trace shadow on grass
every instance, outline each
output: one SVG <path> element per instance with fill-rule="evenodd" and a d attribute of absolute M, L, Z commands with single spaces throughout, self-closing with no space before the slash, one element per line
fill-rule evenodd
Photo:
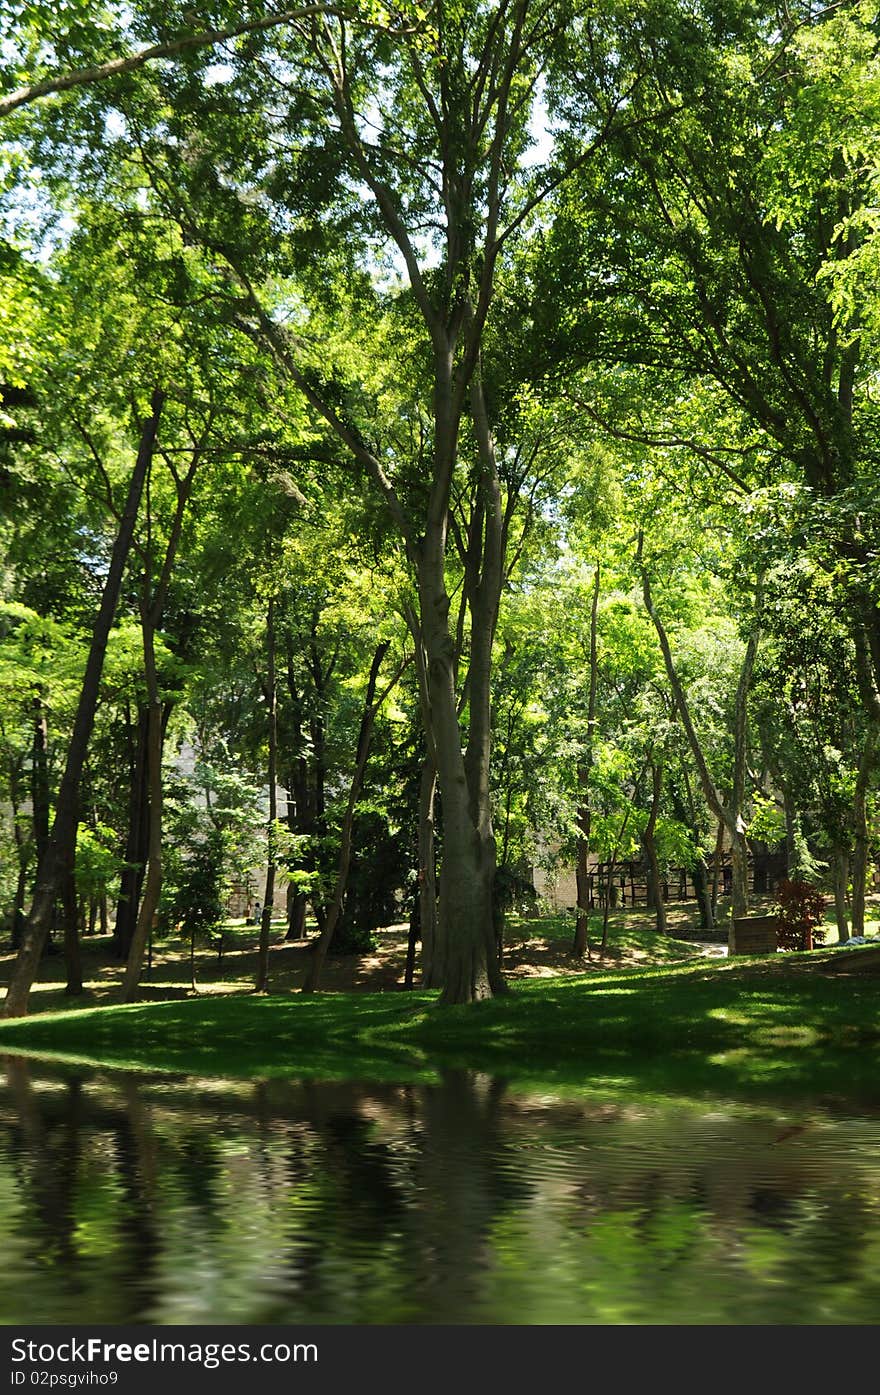
<path fill-rule="evenodd" d="M 425 1080 L 450 1067 L 481 1070 L 510 1079 L 572 1086 L 605 1081 L 662 1092 L 778 1096 L 803 1093 L 840 1098 L 880 1099 L 878 1073 L 866 1046 L 879 1038 L 880 985 L 876 979 L 846 979 L 803 971 L 794 958 L 784 967 L 753 961 L 553 979 L 520 985 L 506 996 L 475 1005 L 441 1009 L 429 993 L 227 996 L 74 1011 L 0 1023 L 0 1050 L 123 1067 L 240 1078 L 309 1076 L 328 1079 Z"/>

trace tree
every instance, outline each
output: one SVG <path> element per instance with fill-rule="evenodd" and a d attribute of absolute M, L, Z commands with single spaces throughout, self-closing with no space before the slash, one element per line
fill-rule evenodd
<path fill-rule="evenodd" d="M 642 566 L 642 585 L 645 606 L 655 626 L 676 708 L 695 764 L 706 803 L 725 829 L 730 841 L 733 878 L 733 916 L 744 916 L 748 909 L 748 875 L 746 829 L 743 812 L 748 753 L 747 738 L 748 700 L 759 637 L 758 627 L 753 628 L 748 638 L 739 677 L 734 710 L 734 733 L 735 749 L 731 798 L 724 801 L 713 778 L 691 716 L 690 705 L 673 657 L 666 629 L 655 607 L 647 569 Z"/>
<path fill-rule="evenodd" d="M 17 109 L 50 95 L 119 78 L 144 66 L 165 59 L 173 59 L 199 49 L 218 46 L 230 40 L 307 20 L 317 15 L 346 13 L 342 7 L 314 4 L 287 9 L 223 27 L 209 27 L 146 46 L 134 52 L 73 68 L 29 82 L 0 98 L 0 117 L 6 116 Z M 28 4 L 25 8 L 19 30 L 9 42 L 14 43 L 23 57 L 39 53 L 49 41 L 61 49 L 57 5 Z M 84 6 L 78 6 L 71 32 L 64 35 L 66 49 L 73 37 L 77 49 L 102 51 L 107 49 L 107 24 L 94 21 Z M 127 28 L 123 12 L 117 16 L 121 30 Z M 145 17 L 138 15 L 139 28 Z M 357 22 L 356 12 L 352 17 Z"/>
<path fill-rule="evenodd" d="M 550 193 L 589 160 L 624 106 L 625 90 L 599 122 L 592 145 L 549 164 L 528 164 L 529 122 L 563 36 L 576 20 L 566 10 L 514 0 L 489 13 L 476 6 L 438 11 L 435 48 L 410 37 L 393 42 L 324 18 L 299 28 L 296 46 L 271 50 L 262 69 L 241 67 L 222 102 L 225 124 L 214 122 L 216 150 L 197 156 L 198 182 L 188 157 L 166 149 L 155 160 L 157 187 L 188 233 L 226 259 L 243 295 L 239 324 L 255 341 L 266 345 L 345 453 L 371 480 L 388 510 L 409 568 L 416 602 L 411 611 L 414 639 L 425 656 L 424 721 L 441 794 L 444 842 L 437 955 L 446 1001 L 467 1001 L 502 990 L 495 954 L 492 897 L 496 857 L 490 803 L 490 695 L 492 652 L 513 521 L 533 471 L 534 457 L 505 440 L 503 412 L 521 386 L 493 355 L 493 311 L 508 255 Z M 262 286 L 276 207 L 287 226 L 292 215 L 317 228 L 316 199 L 342 227 L 402 266 L 407 288 L 360 284 L 357 319 L 373 318 L 360 343 L 361 363 L 348 352 L 328 374 L 326 318 L 321 359 L 309 344 L 318 320 L 303 333 L 284 322 Z M 284 93 L 272 76 L 273 65 L 293 62 L 303 71 L 303 84 Z M 459 585 L 467 634 L 467 662 L 461 664 L 451 593 Z M 391 349 L 404 374 L 404 392 L 379 365 Z M 259 191 L 243 211 L 239 187 L 256 180 Z M 258 147 L 265 152 L 259 171 L 242 156 Z M 297 256 L 296 239 L 286 238 L 282 260 Z M 210 174 L 209 164 L 225 168 L 224 188 Z M 375 139 L 371 134 L 379 106 L 386 115 Z M 369 189 L 369 208 L 351 190 Z M 248 125 L 233 119 L 244 101 Z M 191 120 L 182 144 L 190 145 L 195 124 Z"/>
<path fill-rule="evenodd" d="M 151 395 L 150 412 L 142 423 L 140 441 L 114 546 L 95 625 L 61 785 L 51 835 L 38 872 L 37 890 L 3 1009 L 4 1016 L 20 1016 L 26 1014 L 29 994 L 50 928 L 55 902 L 67 879 L 73 876 L 76 840 L 79 817 L 79 786 L 95 716 L 104 656 L 118 600 L 124 568 L 130 551 L 140 498 L 154 450 L 161 411 L 164 404 L 164 393 L 157 387 Z"/>
<path fill-rule="evenodd" d="M 570 289 L 573 303 L 563 342 L 541 303 L 539 313 L 547 358 L 579 371 L 578 401 L 618 437 L 695 464 L 712 494 L 769 492 L 783 505 L 794 498 L 801 540 L 836 579 L 869 660 L 871 710 L 875 712 L 880 665 L 880 622 L 869 562 L 875 525 L 877 409 L 869 387 L 876 363 L 873 311 L 852 289 L 861 286 L 877 152 L 876 26 L 869 7 L 856 3 L 821 9 L 795 7 L 782 31 L 766 13 L 655 5 L 621 22 L 617 62 L 644 75 L 633 96 L 634 115 L 664 98 L 678 108 L 661 130 L 650 122 L 637 135 L 613 132 L 594 161 L 563 192 L 550 255 L 536 273 Z M 571 119 L 601 100 L 600 75 L 583 58 L 571 74 Z"/>

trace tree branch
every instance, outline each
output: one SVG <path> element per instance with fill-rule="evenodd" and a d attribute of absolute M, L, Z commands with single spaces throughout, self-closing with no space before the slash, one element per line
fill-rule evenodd
<path fill-rule="evenodd" d="M 0 117 L 7 115 L 18 108 L 31 103 L 42 97 L 81 86 L 95 84 L 137 69 L 152 61 L 175 57 L 198 48 L 209 47 L 246 34 L 257 33 L 320 15 L 344 15 L 338 7 L 318 4 L 296 7 L 222 29 L 207 30 L 200 33 L 153 45 L 134 54 L 111 60 L 94 66 L 71 70 L 57 77 L 22 87 L 0 99 Z M 367 27 L 383 29 L 381 25 L 367 23 Z M 400 33 L 413 33 L 414 29 L 403 29 Z"/>

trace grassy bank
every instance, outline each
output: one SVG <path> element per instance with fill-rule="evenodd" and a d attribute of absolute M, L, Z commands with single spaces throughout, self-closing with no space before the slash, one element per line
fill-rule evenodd
<path fill-rule="evenodd" d="M 569 953 L 575 924 L 570 913 L 532 918 L 510 915 L 507 928 L 505 970 L 511 981 L 579 972 L 666 965 L 701 957 L 701 948 L 686 939 L 658 935 L 651 914 L 630 909 L 611 919 L 605 954 L 596 953 L 581 969 Z M 151 967 L 144 972 L 141 987 L 143 999 L 159 1001 L 188 995 L 194 981 L 200 992 L 241 994 L 251 988 L 256 977 L 258 928 L 238 921 L 226 923 L 211 945 L 198 944 L 191 963 L 189 940 L 172 934 L 156 940 Z M 398 924 L 377 932 L 372 950 L 360 955 L 329 956 L 322 979 L 322 989 L 334 992 L 383 992 L 404 985 L 409 924 Z M 119 995 L 125 964 L 114 958 L 109 936 L 84 936 L 81 945 L 82 984 L 90 1004 L 112 1004 Z M 270 991 L 281 994 L 301 988 L 310 962 L 310 940 L 286 941 L 286 923 L 276 919 L 271 929 L 269 963 Z M 66 970 L 63 953 L 44 957 L 31 997 L 31 1011 L 64 1011 L 85 1005 L 65 996 Z M 670 911 L 670 929 L 685 935 L 698 934 L 696 908 L 686 905 Z M 0 989 L 8 983 L 15 960 L 14 951 L 0 952 Z"/>
<path fill-rule="evenodd" d="M 427 993 L 195 997 L 180 1001 L 71 1011 L 0 1023 L 0 1051 L 48 1054 L 115 1066 L 233 1077 L 348 1076 L 417 1078 L 449 1066 L 469 1066 L 516 1078 L 583 1079 L 585 1075 L 672 1077 L 684 1063 L 689 1080 L 711 1089 L 725 1082 L 749 1086 L 835 1089 L 840 1085 L 872 1089 L 877 1075 L 872 1051 L 851 1049 L 875 1045 L 880 1034 L 880 976 L 859 970 L 860 950 L 852 950 L 850 963 L 832 969 L 829 955 L 787 956 L 771 960 L 705 961 L 678 967 L 546 979 L 517 985 L 506 997 L 469 1007 L 440 1008 Z"/>

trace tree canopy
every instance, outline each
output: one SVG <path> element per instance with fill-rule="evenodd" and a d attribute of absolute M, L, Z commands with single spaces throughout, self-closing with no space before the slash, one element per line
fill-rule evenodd
<path fill-rule="evenodd" d="M 265 866 L 258 987 L 266 988 L 275 888 L 285 897 L 285 934 L 315 936 L 314 988 L 325 952 L 364 952 L 383 925 L 408 920 L 426 983 L 452 1004 L 503 994 L 504 912 L 534 899 L 534 869 L 577 869 L 576 958 L 589 951 L 589 916 L 624 865 L 640 864 L 661 934 L 670 869 L 680 869 L 711 931 L 730 867 L 733 914 L 747 913 L 758 852 L 833 892 L 839 936 L 862 932 L 877 845 L 880 678 L 878 307 L 880 68 L 876 12 L 861 0 L 825 7 L 656 0 L 597 9 L 585 0 L 440 0 L 434 5 L 207 6 L 70 3 L 15 5 L 4 39 L 0 183 L 0 911 L 20 952 L 5 1011 L 22 1014 L 47 941 L 63 938 L 72 993 L 77 991 L 79 938 L 100 914 L 132 998 L 154 937 L 182 924 L 208 936 Z"/>

